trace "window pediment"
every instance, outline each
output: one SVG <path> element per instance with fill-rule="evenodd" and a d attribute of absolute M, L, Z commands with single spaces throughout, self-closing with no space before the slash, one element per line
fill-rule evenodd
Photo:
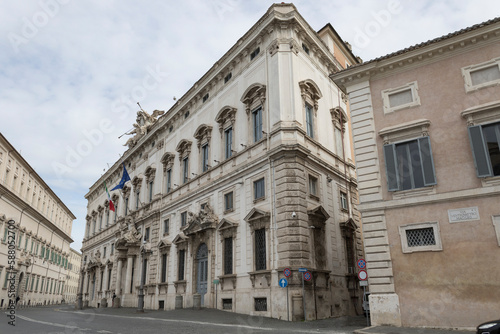
<path fill-rule="evenodd" d="M 166 250 L 170 249 L 172 242 L 171 242 L 167 240 L 163 239 L 159 241 L 158 246 L 157 244 L 158 249 L 162 250 Z M 175 242 L 175 239 L 174 240 Z"/>
<path fill-rule="evenodd" d="M 192 142 L 188 140 L 184 139 L 180 141 L 176 148 L 176 151 L 180 154 L 180 158 L 182 158 L 185 154 L 189 154 L 191 149 Z"/>
<path fill-rule="evenodd" d="M 467 126 L 479 125 L 499 121 L 500 119 L 500 101 L 495 101 L 490 103 L 480 105 L 469 108 L 461 112 L 461 116 L 467 120 Z"/>
<path fill-rule="evenodd" d="M 195 132 L 194 136 L 199 142 L 205 139 L 206 139 L 210 140 L 212 128 L 213 127 L 206 124 L 201 124 L 197 129 Z"/>
<path fill-rule="evenodd" d="M 252 229 L 252 231 L 263 228 L 269 228 L 270 218 L 270 213 L 259 209 L 253 208 L 247 215 L 244 219 L 250 226 Z"/>
<path fill-rule="evenodd" d="M 175 153 L 170 152 L 166 152 L 162 157 L 161 159 L 161 163 L 163 164 L 164 171 L 172 167 L 173 163 L 174 163 Z"/>
<path fill-rule="evenodd" d="M 133 184 L 134 189 L 137 189 L 141 187 L 142 182 L 142 178 L 135 176 L 132 181 L 132 186 Z"/>
<path fill-rule="evenodd" d="M 420 119 L 409 122 L 403 123 L 393 126 L 384 128 L 379 131 L 379 136 L 383 138 L 384 144 L 387 144 L 399 141 L 413 139 L 424 136 L 429 136 L 429 131 L 428 129 L 431 124 L 430 120 L 424 119 Z"/>
<path fill-rule="evenodd" d="M 315 101 L 315 107 L 317 110 L 317 102 L 321 97 L 322 99 L 322 94 L 319 88 L 316 83 L 312 80 L 308 79 L 305 80 L 301 81 L 300 80 L 299 85 L 303 98 L 308 97 L 313 101 Z"/>
<path fill-rule="evenodd" d="M 258 83 L 254 83 L 248 87 L 242 96 L 241 101 L 243 103 L 246 105 L 246 109 L 247 115 L 250 111 L 256 104 L 263 105 L 266 97 L 266 86 L 262 84 Z"/>
<path fill-rule="evenodd" d="M 324 222 L 331 217 L 329 215 L 327 212 L 323 207 L 324 206 L 319 205 L 319 206 L 307 210 L 307 213 L 309 217 L 309 219 L 313 218 L 313 219 Z"/>
<path fill-rule="evenodd" d="M 187 242 L 188 238 L 183 232 L 181 232 L 173 239 L 172 244 L 178 245 L 183 243 Z"/>

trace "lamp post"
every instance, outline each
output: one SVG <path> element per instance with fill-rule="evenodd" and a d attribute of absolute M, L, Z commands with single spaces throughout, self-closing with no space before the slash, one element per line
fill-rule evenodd
<path fill-rule="evenodd" d="M 138 297 L 138 308 L 137 312 L 139 312 L 143 313 L 144 311 L 144 287 L 146 272 L 146 260 L 145 255 L 146 251 L 144 247 L 143 246 L 141 251 L 142 259 L 142 268 L 141 279 Z M 145 243 L 145 241 L 142 242 Z"/>

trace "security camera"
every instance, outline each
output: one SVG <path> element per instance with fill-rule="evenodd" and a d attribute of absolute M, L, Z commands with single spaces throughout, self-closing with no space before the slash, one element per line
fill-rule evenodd
<path fill-rule="evenodd" d="M 292 212 L 292 218 L 296 218 L 297 216 L 296 212 L 294 212 L 296 211 Z"/>

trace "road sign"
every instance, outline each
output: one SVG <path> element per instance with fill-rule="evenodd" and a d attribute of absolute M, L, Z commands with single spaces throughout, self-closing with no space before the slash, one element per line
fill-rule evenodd
<path fill-rule="evenodd" d="M 219 285 L 219 280 L 218 279 L 214 279 L 213 282 L 213 284 L 217 285 L 218 283 Z"/>
<path fill-rule="evenodd" d="M 304 274 L 304 278 L 306 281 L 310 281 L 312 277 L 311 273 L 308 271 L 307 270 Z"/>
<path fill-rule="evenodd" d="M 360 259 L 357 261 L 357 265 L 359 269 L 365 269 L 366 267 L 366 261 L 364 259 Z"/>
<path fill-rule="evenodd" d="M 285 278 L 281 278 L 279 281 L 279 286 L 283 288 L 287 287 L 288 283 L 287 279 Z"/>
<path fill-rule="evenodd" d="M 363 281 L 367 279 L 367 272 L 364 270 L 360 270 L 358 274 L 358 276 L 359 280 Z"/>
<path fill-rule="evenodd" d="M 368 283 L 365 279 L 364 281 L 360 281 L 359 284 L 359 285 L 364 287 L 368 286 Z"/>
<path fill-rule="evenodd" d="M 301 272 L 307 272 L 307 268 L 299 268 L 298 271 Z"/>
<path fill-rule="evenodd" d="M 291 275 L 291 270 L 289 268 L 285 268 L 283 272 L 284 276 L 286 277 L 290 277 Z"/>

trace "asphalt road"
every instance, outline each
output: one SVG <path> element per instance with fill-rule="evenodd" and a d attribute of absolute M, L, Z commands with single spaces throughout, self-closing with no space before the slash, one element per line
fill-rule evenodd
<path fill-rule="evenodd" d="M 16 310 L 15 326 L 10 325 L 8 314 L 3 312 L 0 321 L 0 334 L 28 334 L 32 333 L 41 334 L 92 334 L 96 333 L 105 334 L 193 333 L 214 334 L 236 333 L 241 334 L 272 333 L 284 334 L 305 333 L 322 333 L 343 334 L 352 333 L 356 329 L 366 327 L 366 320 L 362 317 L 348 317 L 296 323 L 254 316 L 244 315 L 210 309 L 195 310 L 189 309 L 166 311 L 147 311 L 143 313 L 137 313 L 135 309 L 126 308 L 114 309 L 110 308 L 102 309 L 88 309 L 79 311 L 70 306 L 56 306 L 20 309 Z"/>

